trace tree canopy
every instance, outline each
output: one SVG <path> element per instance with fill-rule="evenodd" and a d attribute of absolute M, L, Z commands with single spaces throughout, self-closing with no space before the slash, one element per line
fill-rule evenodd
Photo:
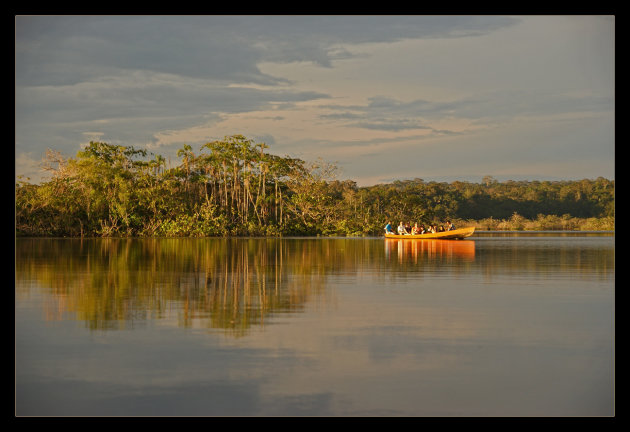
<path fill-rule="evenodd" d="M 514 226 L 524 226 L 522 220 L 536 221 L 539 228 L 588 228 L 614 229 L 614 181 L 602 178 L 573 181 L 514 181 L 500 182 L 486 175 L 481 183 L 461 182 L 427 182 L 419 178 L 359 188 L 354 180 L 336 180 L 336 166 L 323 161 L 307 162 L 297 158 L 275 156 L 265 150 L 269 147 L 238 134 L 202 145 L 197 152 L 189 145 L 184 145 L 177 153 L 180 162 L 175 167 L 167 167 L 165 158 L 142 150 L 92 141 L 73 158 L 64 159 L 58 152 L 48 151 L 44 166 L 52 175 L 50 180 L 37 185 L 21 180 L 15 184 L 16 235 L 41 236 L 268 236 L 291 235 L 380 235 L 387 221 L 405 221 L 433 224 L 449 219 L 496 227 L 487 221 L 512 221 Z M 566 222 L 577 219 L 591 221 L 587 224 Z"/>

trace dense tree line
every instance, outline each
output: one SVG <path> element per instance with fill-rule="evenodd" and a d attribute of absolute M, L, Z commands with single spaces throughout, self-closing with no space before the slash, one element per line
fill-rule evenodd
<path fill-rule="evenodd" d="M 43 167 L 51 173 L 50 180 L 37 185 L 21 179 L 16 183 L 15 202 L 16 235 L 35 236 L 190 236 L 379 235 L 387 221 L 400 222 L 439 223 L 448 219 L 489 229 L 614 229 L 614 181 L 604 179 L 572 181 L 514 181 L 500 182 L 486 176 L 481 183 L 459 182 L 426 182 L 420 178 L 359 188 L 352 180 L 335 180 L 335 166 L 324 162 L 307 162 L 300 159 L 277 156 L 266 152 L 267 145 L 237 135 L 204 144 L 197 153 L 188 144 L 178 151 L 179 164 L 168 168 L 164 157 L 142 150 L 93 141 L 73 158 L 66 159 L 49 150 Z"/>

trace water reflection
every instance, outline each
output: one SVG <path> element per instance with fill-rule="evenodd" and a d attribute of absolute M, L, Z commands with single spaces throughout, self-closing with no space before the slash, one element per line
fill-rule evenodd
<path fill-rule="evenodd" d="M 212 239 L 204 241 L 188 239 L 159 239 L 141 240 L 119 239 L 69 240 L 38 240 L 18 240 L 16 251 L 16 272 L 18 280 L 35 282 L 49 294 L 44 305 L 46 320 L 60 320 L 73 315 L 79 320 L 85 321 L 91 329 L 119 329 L 142 320 L 166 318 L 177 319 L 179 325 L 186 327 L 202 325 L 211 328 L 231 329 L 237 333 L 242 332 L 251 326 L 263 323 L 266 315 L 300 310 L 311 295 L 322 289 L 322 279 L 310 277 L 314 263 L 312 252 L 303 247 L 298 250 L 289 243 L 278 240 Z M 20 283 L 16 288 L 17 297 L 29 296 L 31 284 Z"/>
<path fill-rule="evenodd" d="M 449 261 L 456 259 L 460 259 L 468 261 L 473 261 L 475 257 L 475 242 L 471 240 L 417 240 L 395 239 L 385 239 L 385 255 L 389 258 L 395 253 L 401 263 L 410 260 L 417 264 L 420 261 L 432 261 L 437 259 Z"/>
<path fill-rule="evenodd" d="M 611 235 L 588 236 L 581 236 L 557 234 L 549 235 L 538 234 L 529 236 L 504 236 L 482 237 L 477 239 L 477 264 L 486 278 L 490 280 L 498 276 L 506 277 L 515 277 L 542 278 L 550 281 L 562 278 L 566 278 L 586 280 L 605 280 L 614 278 L 615 259 L 614 239 Z"/>
<path fill-rule="evenodd" d="M 16 239 L 16 412 L 21 415 L 424 415 L 611 415 L 614 385 L 614 237 L 479 237 L 460 241 L 386 241 L 381 238 L 311 239 Z"/>
<path fill-rule="evenodd" d="M 330 277 L 344 275 L 354 278 L 362 274 L 376 274 L 380 280 L 388 283 L 422 274 L 432 274 L 444 270 L 456 275 L 480 273 L 488 279 L 503 275 L 521 275 L 538 276 L 553 272 L 553 277 L 614 277 L 614 247 L 599 247 L 592 239 L 552 238 L 509 239 L 481 237 L 475 240 L 322 239 L 19 239 L 16 243 L 16 295 L 18 300 L 28 298 L 40 290 L 45 293 L 43 305 L 46 320 L 76 319 L 85 322 L 89 329 L 121 329 L 155 319 L 171 320 L 179 326 L 212 329 L 224 329 L 235 335 L 244 334 L 253 326 L 263 325 L 270 316 L 300 311 L 315 298 L 320 302 L 332 301 L 334 294 L 327 286 Z"/>

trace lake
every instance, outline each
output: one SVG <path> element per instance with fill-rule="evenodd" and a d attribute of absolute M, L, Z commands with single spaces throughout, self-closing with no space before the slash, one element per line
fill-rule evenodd
<path fill-rule="evenodd" d="M 382 238 L 174 239 L 16 239 L 15 286 L 15 412 L 17 416 L 433 416 L 615 416 L 615 236 L 604 233 L 481 233 L 465 240 L 386 240 Z"/>

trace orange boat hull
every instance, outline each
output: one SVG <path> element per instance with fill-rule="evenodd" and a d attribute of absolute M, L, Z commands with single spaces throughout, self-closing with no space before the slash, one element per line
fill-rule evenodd
<path fill-rule="evenodd" d="M 470 227 L 466 228 L 458 229 L 448 231 L 433 233 L 428 233 L 417 235 L 409 235 L 389 234 L 385 233 L 385 238 L 390 239 L 461 239 L 472 236 L 475 230 L 475 227 Z"/>

